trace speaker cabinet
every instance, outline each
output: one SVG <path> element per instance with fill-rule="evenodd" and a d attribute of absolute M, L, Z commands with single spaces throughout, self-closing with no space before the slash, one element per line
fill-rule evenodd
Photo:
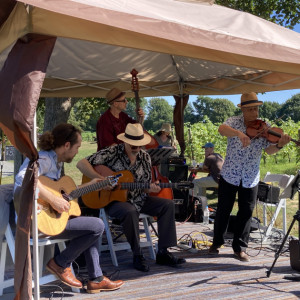
<path fill-rule="evenodd" d="M 173 193 L 175 205 L 175 220 L 180 222 L 184 221 L 188 218 L 189 208 L 189 194 L 188 190 L 181 190 L 173 189 Z"/>
<path fill-rule="evenodd" d="M 300 271 L 300 247 L 299 240 L 291 240 L 289 244 L 290 252 L 290 260 L 291 268 L 297 271 Z"/>
<path fill-rule="evenodd" d="M 187 181 L 188 171 L 188 166 L 186 165 L 181 165 L 169 164 L 168 167 L 167 171 L 167 175 L 164 175 L 168 177 L 170 181 L 174 183 L 182 181 Z"/>

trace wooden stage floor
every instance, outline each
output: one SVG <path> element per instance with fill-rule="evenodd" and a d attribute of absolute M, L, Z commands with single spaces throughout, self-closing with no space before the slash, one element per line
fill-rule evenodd
<path fill-rule="evenodd" d="M 87 294 L 83 289 L 80 294 L 72 293 L 70 288 L 57 281 L 41 287 L 40 299 L 145 299 L 255 299 L 300 299 L 300 282 L 283 279 L 287 275 L 300 275 L 297 271 L 293 270 L 290 265 L 290 259 L 287 245 L 275 265 L 269 278 L 265 274 L 273 263 L 276 250 L 281 243 L 280 234 L 275 234 L 274 238 L 262 244 L 260 231 L 252 232 L 248 252 L 252 261 L 245 263 L 234 258 L 229 238 L 226 243 L 226 247 L 222 248 L 219 255 L 209 255 L 207 251 L 207 241 L 212 241 L 212 224 L 206 226 L 199 223 L 187 222 L 183 224 L 177 222 L 177 238 L 190 236 L 197 240 L 201 249 L 189 251 L 176 248 L 170 250 L 179 256 L 187 259 L 187 263 L 180 268 L 175 268 L 157 265 L 149 259 L 150 271 L 146 273 L 136 271 L 132 266 L 132 254 L 127 251 L 119 251 L 117 255 L 120 267 L 114 267 L 111 262 L 109 253 L 101 253 L 101 265 L 105 273 L 109 275 L 115 272 L 114 276 L 125 281 L 125 285 L 121 289 L 111 292 L 102 292 L 98 294 Z M 5 300 L 14 298 L 13 288 L 6 288 L 1 299 Z M 84 278 L 86 273 L 83 267 L 78 274 Z M 149 258 L 146 250 L 144 255 Z"/>

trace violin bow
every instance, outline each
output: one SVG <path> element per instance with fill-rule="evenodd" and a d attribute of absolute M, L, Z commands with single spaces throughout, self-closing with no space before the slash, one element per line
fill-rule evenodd
<path fill-rule="evenodd" d="M 137 70 L 133 69 L 132 70 L 130 73 L 132 76 L 131 86 L 132 90 L 133 91 L 135 95 L 136 105 L 136 117 L 138 122 L 142 125 L 143 125 L 143 120 L 144 118 L 138 114 L 138 110 L 140 109 L 140 105 L 139 90 L 139 85 L 137 76 L 138 72 Z"/>

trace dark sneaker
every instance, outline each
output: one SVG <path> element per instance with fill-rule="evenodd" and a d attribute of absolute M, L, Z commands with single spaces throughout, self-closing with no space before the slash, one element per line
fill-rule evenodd
<path fill-rule="evenodd" d="M 250 257 L 243 251 L 239 252 L 234 252 L 235 257 L 241 261 L 245 262 L 249 262 L 250 261 Z"/>
<path fill-rule="evenodd" d="M 162 253 L 157 253 L 156 258 L 156 263 L 162 265 L 166 265 L 174 267 L 184 263 L 187 261 L 183 258 L 179 258 L 175 256 L 171 253 L 168 251 L 166 251 Z"/>
<path fill-rule="evenodd" d="M 219 254 L 219 252 L 220 246 L 217 246 L 212 244 L 209 249 L 208 252 L 210 254 Z"/>
<path fill-rule="evenodd" d="M 145 257 L 141 254 L 142 255 L 134 255 L 133 260 L 133 264 L 134 268 L 140 271 L 147 272 L 149 271 L 149 266 L 146 262 L 146 261 Z"/>

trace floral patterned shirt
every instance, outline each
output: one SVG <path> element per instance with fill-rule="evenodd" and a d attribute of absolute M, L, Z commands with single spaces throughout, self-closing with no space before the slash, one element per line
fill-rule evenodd
<path fill-rule="evenodd" d="M 91 155 L 86 158 L 92 166 L 100 165 L 104 165 L 111 169 L 112 171 L 117 172 L 125 170 L 129 170 L 133 175 L 135 183 L 136 182 L 151 183 L 152 178 L 151 167 L 151 159 L 148 153 L 141 149 L 136 158 L 136 161 L 134 165 L 132 165 L 126 153 L 124 144 L 119 144 L 114 146 L 108 147 L 97 152 Z M 144 190 L 133 190 L 128 192 L 128 196 L 127 201 L 131 203 L 135 206 L 139 212 L 144 204 L 147 194 L 142 191 Z"/>
<path fill-rule="evenodd" d="M 262 149 L 264 149 L 271 145 L 265 138 L 258 138 L 251 140 L 251 144 L 247 147 L 243 148 L 241 142 L 237 136 L 233 137 L 227 137 L 227 152 L 223 166 L 221 172 L 221 176 L 229 183 L 238 187 L 242 181 L 242 187 L 251 188 L 257 185 L 259 181 L 260 175 L 260 169 L 259 171 L 261 157 L 262 153 Z M 243 115 L 231 117 L 223 123 L 229 126 L 246 134 L 246 127 L 244 123 L 244 119 Z"/>

